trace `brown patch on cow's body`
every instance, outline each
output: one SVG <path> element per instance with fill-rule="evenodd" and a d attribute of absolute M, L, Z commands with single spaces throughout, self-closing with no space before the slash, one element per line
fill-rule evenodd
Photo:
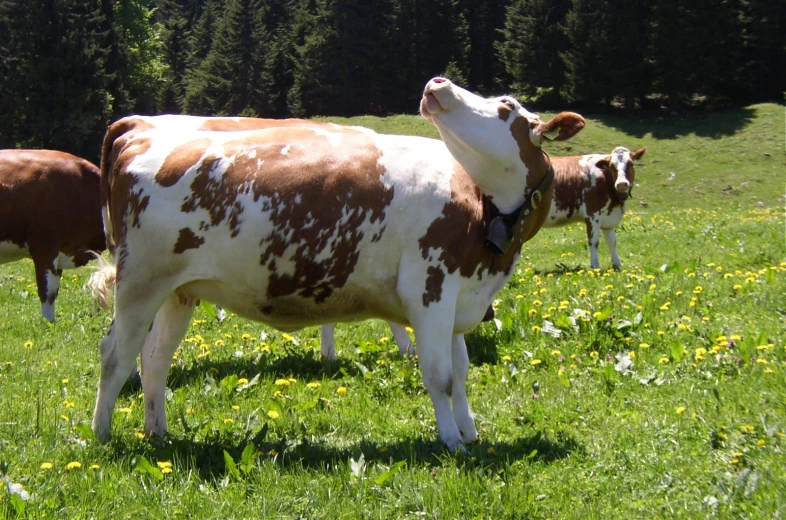
<path fill-rule="evenodd" d="M 155 176 L 155 181 L 163 187 L 170 187 L 177 183 L 186 171 L 195 165 L 203 155 L 210 144 L 210 140 L 206 138 L 193 141 L 177 147 L 169 154 Z"/>
<path fill-rule="evenodd" d="M 584 198 L 584 194 L 588 187 L 588 181 L 582 171 L 580 163 L 582 156 L 573 156 L 571 157 L 556 157 L 552 158 L 552 165 L 555 171 L 555 188 L 553 198 L 553 203 L 557 210 L 567 212 L 567 219 L 572 218 L 575 213 L 579 211 Z"/>
<path fill-rule="evenodd" d="M 179 230 L 179 235 L 173 251 L 176 254 L 180 254 L 189 249 L 196 249 L 205 243 L 205 238 L 197 235 L 189 228 L 183 228 Z"/>
<path fill-rule="evenodd" d="M 428 307 L 431 302 L 440 302 L 442 291 L 442 285 L 444 281 L 445 275 L 444 271 L 440 267 L 430 266 L 427 270 L 427 277 L 425 287 L 425 291 L 422 298 L 424 307 Z"/>

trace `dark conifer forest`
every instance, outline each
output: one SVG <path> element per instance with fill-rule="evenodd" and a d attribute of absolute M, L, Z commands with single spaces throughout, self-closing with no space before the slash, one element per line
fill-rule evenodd
<path fill-rule="evenodd" d="M 168 113 L 270 117 L 415 113 L 423 86 L 433 76 L 444 75 L 471 90 L 486 95 L 512 93 L 531 108 L 638 111 L 699 109 L 781 100 L 786 86 L 786 2 L 765 0 L 242 0 L 0 0 L 0 147 L 59 148 L 96 161 L 106 124 L 124 115 Z"/>

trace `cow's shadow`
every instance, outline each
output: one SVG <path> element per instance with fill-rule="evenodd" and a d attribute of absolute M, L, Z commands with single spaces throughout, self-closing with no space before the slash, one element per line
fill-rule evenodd
<path fill-rule="evenodd" d="M 297 468 L 325 471 L 332 471 L 345 466 L 350 459 L 357 461 L 361 455 L 367 464 L 381 463 L 386 465 L 405 460 L 410 467 L 423 466 L 433 469 L 443 467 L 451 455 L 438 440 L 421 438 L 388 442 L 361 441 L 349 447 L 338 447 L 326 442 L 313 443 L 304 438 L 295 442 L 291 439 L 267 440 L 267 428 L 241 439 L 227 442 L 226 437 L 199 441 L 184 438 L 152 439 L 130 454 L 127 443 L 119 440 L 113 442 L 112 446 L 118 458 L 143 456 L 150 460 L 182 461 L 189 466 L 183 470 L 196 471 L 204 482 L 218 482 L 229 474 L 225 452 L 231 457 L 237 467 L 241 464 L 242 454 L 249 444 L 253 444 L 255 465 L 263 460 L 273 463 L 282 469 Z M 508 442 L 494 443 L 484 440 L 466 446 L 466 451 L 451 456 L 459 459 L 460 471 L 503 471 L 516 461 L 526 459 L 535 462 L 548 463 L 568 457 L 572 454 L 586 455 L 585 447 L 566 433 L 551 440 L 539 432 Z"/>

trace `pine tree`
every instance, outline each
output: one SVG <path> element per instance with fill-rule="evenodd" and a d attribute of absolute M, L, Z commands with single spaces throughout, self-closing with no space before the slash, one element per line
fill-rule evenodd
<path fill-rule="evenodd" d="M 544 104 L 556 104 L 560 101 L 560 91 L 564 81 L 565 67 L 559 56 L 567 51 L 569 43 L 563 29 L 566 15 L 570 7 L 570 0 L 553 1 L 549 0 L 517 0 L 509 6 L 502 35 L 503 39 L 497 46 L 498 55 L 506 70 L 513 80 L 513 90 L 518 94 L 523 95 L 523 100 Z"/>

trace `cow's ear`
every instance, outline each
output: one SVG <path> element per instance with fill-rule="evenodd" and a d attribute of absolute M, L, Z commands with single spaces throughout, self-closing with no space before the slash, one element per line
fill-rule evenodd
<path fill-rule="evenodd" d="M 635 152 L 631 153 L 631 159 L 635 161 L 640 159 L 644 154 L 645 153 L 647 148 L 645 147 L 640 149 Z"/>
<path fill-rule="evenodd" d="M 570 112 L 562 112 L 550 120 L 544 123 L 539 123 L 533 130 L 534 135 L 542 139 L 550 141 L 555 140 L 560 141 L 569 139 L 579 132 L 585 125 L 585 120 L 581 115 Z"/>
<path fill-rule="evenodd" d="M 610 168 L 611 158 L 611 156 L 605 156 L 596 162 L 595 165 L 598 168 L 602 170 L 606 170 Z"/>

